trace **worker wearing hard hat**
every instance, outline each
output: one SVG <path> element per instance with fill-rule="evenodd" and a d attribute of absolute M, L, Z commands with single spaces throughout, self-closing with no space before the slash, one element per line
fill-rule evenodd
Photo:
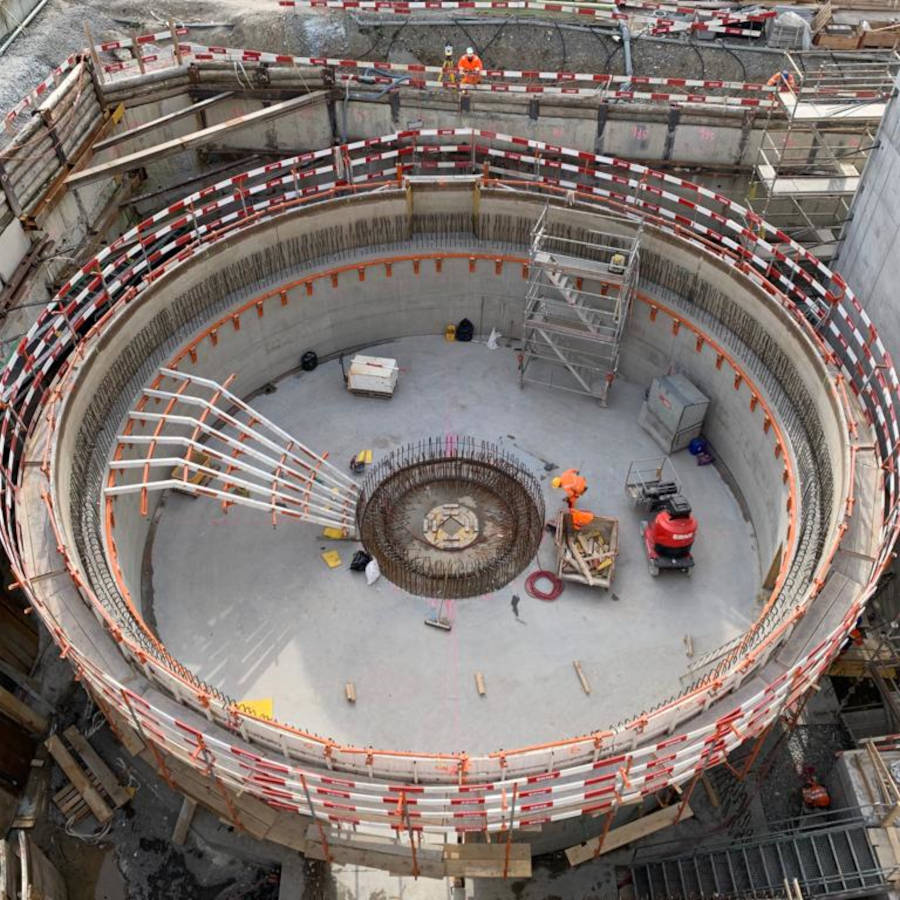
<path fill-rule="evenodd" d="M 444 85 L 451 85 L 456 83 L 456 69 L 453 56 L 453 48 L 451 44 L 446 44 L 444 50 L 444 59 L 441 74 L 441 80 Z"/>
<path fill-rule="evenodd" d="M 462 84 L 480 84 L 483 65 L 482 61 L 471 46 L 466 49 L 465 55 L 461 56 L 458 65 L 462 78 Z"/>
<path fill-rule="evenodd" d="M 559 476 L 553 478 L 551 483 L 554 488 L 564 490 L 573 525 L 576 530 L 590 523 L 594 517 L 592 513 L 576 509 L 576 503 L 587 490 L 587 482 L 577 469 L 572 468 L 565 471 Z"/>
<path fill-rule="evenodd" d="M 796 83 L 793 75 L 789 70 L 785 69 L 778 72 L 774 73 L 768 81 L 766 85 L 775 87 L 780 92 L 789 91 L 793 93 L 796 89 Z"/>

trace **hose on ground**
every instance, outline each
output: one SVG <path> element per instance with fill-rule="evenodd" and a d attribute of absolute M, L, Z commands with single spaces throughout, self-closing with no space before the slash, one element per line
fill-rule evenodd
<path fill-rule="evenodd" d="M 525 590 L 531 597 L 549 602 L 557 599 L 563 591 L 563 581 L 554 573 L 548 570 L 541 570 L 539 569 L 528 576 L 525 583 Z M 537 583 L 543 580 L 550 582 L 551 586 L 550 590 L 542 590 L 537 587 Z"/>

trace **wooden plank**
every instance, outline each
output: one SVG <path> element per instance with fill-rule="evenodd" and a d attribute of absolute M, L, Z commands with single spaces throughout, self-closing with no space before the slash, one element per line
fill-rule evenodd
<path fill-rule="evenodd" d="M 600 850 L 601 855 L 639 839 L 673 825 L 682 807 L 681 802 L 667 807 L 609 831 Z M 575 866 L 595 858 L 600 841 L 599 837 L 569 848 L 565 852 L 571 866 Z M 680 821 L 693 817 L 693 811 L 689 805 L 684 805 Z"/>
<path fill-rule="evenodd" d="M 18 798 L 0 784 L 0 835 L 6 834 L 14 820 L 15 815 L 18 804 Z"/>
<path fill-rule="evenodd" d="M 90 782 L 84 772 L 65 747 L 57 735 L 51 735 L 45 742 L 47 747 L 59 766 L 77 789 L 100 824 L 104 824 L 112 818 L 113 812 Z"/>
<path fill-rule="evenodd" d="M 18 860 L 14 849 L 11 843 L 4 839 L 0 839 L 0 900 L 18 900 Z"/>
<path fill-rule="evenodd" d="M 585 694 L 590 695 L 591 693 L 591 686 L 583 670 L 581 662 L 578 660 L 573 660 L 573 666 L 580 681 Z"/>
<path fill-rule="evenodd" d="M 355 684 L 352 682 L 345 682 L 345 694 L 347 701 L 351 703 L 355 703 L 357 698 Z"/>
<path fill-rule="evenodd" d="M 31 892 L 28 896 L 29 900 L 67 900 L 67 891 L 65 883 L 58 870 L 31 838 L 20 832 L 20 844 L 26 848 L 29 872 L 31 880 Z"/>
<path fill-rule="evenodd" d="M 48 720 L 33 710 L 8 691 L 0 686 L 0 712 L 33 734 L 39 735 L 44 733 L 48 730 L 49 724 Z"/>
<path fill-rule="evenodd" d="M 24 792 L 18 804 L 15 818 L 13 822 L 13 828 L 32 828 L 43 815 L 46 809 L 49 791 L 50 773 L 49 765 L 35 765 L 36 762 L 44 762 L 48 757 L 45 746 L 39 746 L 37 753 L 37 757 L 33 760 L 26 784 Z"/>
<path fill-rule="evenodd" d="M 477 691 L 480 696 L 486 696 L 486 688 L 484 676 L 481 672 L 476 672 L 474 678 L 475 676 L 475 683 Z"/>
<path fill-rule="evenodd" d="M 70 745 L 75 749 L 82 760 L 112 800 L 117 809 L 127 803 L 131 798 L 130 794 L 119 782 L 114 773 L 82 734 L 73 726 L 69 726 L 63 733 Z"/>
<path fill-rule="evenodd" d="M 223 134 L 235 129 L 277 118 L 305 107 L 315 105 L 325 100 L 328 95 L 327 91 L 318 91 L 280 102 L 172 140 L 137 151 L 107 162 L 72 173 L 66 179 L 66 183 L 72 186 L 78 186 L 140 168 L 150 162 L 210 143 Z"/>
<path fill-rule="evenodd" d="M 192 820 L 197 807 L 197 802 L 191 798 L 185 796 L 173 831 L 172 842 L 177 846 L 183 846 Z"/>
<path fill-rule="evenodd" d="M 706 772 L 703 772 L 700 779 L 709 800 L 712 806 L 717 809 L 720 807 L 720 800 L 717 792 L 714 786 L 708 777 Z"/>
<path fill-rule="evenodd" d="M 511 878 L 530 878 L 532 873 L 531 858 L 531 844 L 519 842 L 511 843 L 508 848 L 505 842 L 493 844 L 449 844 L 444 846 L 443 857 L 446 876 L 462 877 L 503 878 L 506 866 L 507 848 L 509 855 L 507 876 Z"/>
<path fill-rule="evenodd" d="M 202 110 L 234 95 L 234 91 L 228 91 L 205 99 L 186 107 L 141 124 L 115 135 L 95 144 L 92 151 L 96 153 L 129 140 L 161 126 L 198 113 Z"/>
<path fill-rule="evenodd" d="M 52 712 L 52 704 L 41 695 L 37 682 L 19 669 L 0 659 L 0 673 L 12 681 L 20 688 L 28 694 L 30 699 L 43 706 L 48 712 Z"/>

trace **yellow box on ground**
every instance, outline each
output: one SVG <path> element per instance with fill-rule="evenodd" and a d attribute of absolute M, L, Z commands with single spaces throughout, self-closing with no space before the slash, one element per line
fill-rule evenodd
<path fill-rule="evenodd" d="M 334 550 L 330 550 L 322 553 L 321 556 L 323 560 L 329 568 L 335 568 L 341 566 L 341 558 L 338 552 Z"/>

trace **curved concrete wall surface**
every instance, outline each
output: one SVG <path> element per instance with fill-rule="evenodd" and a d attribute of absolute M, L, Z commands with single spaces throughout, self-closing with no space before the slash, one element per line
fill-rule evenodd
<path fill-rule="evenodd" d="M 895 422 L 880 393 L 835 350 L 862 332 L 826 273 L 809 282 L 809 304 L 828 292 L 836 310 L 817 332 L 778 288 L 780 274 L 756 251 L 757 236 L 727 219 L 724 238 L 712 242 L 701 208 L 691 216 L 666 212 L 664 192 L 647 194 L 648 178 L 670 186 L 678 179 L 645 172 L 630 199 L 586 186 L 595 177 L 581 164 L 570 187 L 555 179 L 522 183 L 520 150 L 509 155 L 510 182 L 503 190 L 485 182 L 396 184 L 396 156 L 385 150 L 386 179 L 379 191 L 337 201 L 327 167 L 316 170 L 317 186 L 301 200 L 289 175 L 279 196 L 268 168 L 265 198 L 241 216 L 229 187 L 192 222 L 177 208 L 144 228 L 140 247 L 126 235 L 103 258 L 121 258 L 100 276 L 86 271 L 63 292 L 74 295 L 71 327 L 81 330 L 77 351 L 52 351 L 54 337 L 44 317 L 3 375 L 3 389 L 19 413 L 3 420 L 3 470 L 17 482 L 14 529 L 4 526 L 4 543 L 38 610 L 115 726 L 138 741 L 170 780 L 255 833 L 330 857 L 364 847 L 367 834 L 394 834 L 398 826 L 395 798 L 416 806 L 414 827 L 427 837 L 418 871 L 431 859 L 427 841 L 466 831 L 499 831 L 509 825 L 504 793 L 511 784 L 541 795 L 518 808 L 513 827 L 544 825 L 544 845 L 564 840 L 564 820 L 617 808 L 667 784 L 684 782 L 763 730 L 782 710 L 799 701 L 832 659 L 875 584 L 896 525 L 893 479 L 878 476 L 877 454 Z M 592 228 L 632 233 L 642 212 L 642 275 L 623 346 L 622 371 L 635 381 L 678 368 L 714 398 L 708 430 L 745 500 L 759 542 L 762 569 L 783 549 L 777 585 L 755 626 L 686 690 L 613 728 L 545 745 L 473 757 L 457 752 L 420 754 L 349 747 L 247 713 L 184 669 L 139 622 L 140 567 L 148 520 L 127 497 L 104 505 L 105 466 L 124 416 L 161 363 L 176 357 L 179 368 L 219 380 L 237 370 L 234 392 L 243 395 L 296 364 L 298 345 L 314 345 L 322 355 L 384 338 L 440 332 L 445 322 L 466 315 L 485 330 L 515 323 L 522 296 L 528 230 L 546 200 L 566 190 L 564 221 L 574 237 Z M 199 767 L 213 789 L 202 792 L 191 772 Z M 289 835 L 298 822 L 315 826 L 300 839 Z M 874 334 L 866 346 L 873 357 L 881 351 Z M 409 844 L 396 851 L 408 871 Z M 44 460 L 40 467 L 20 466 L 20 459 Z M 46 571 L 69 574 L 34 580 Z"/>

